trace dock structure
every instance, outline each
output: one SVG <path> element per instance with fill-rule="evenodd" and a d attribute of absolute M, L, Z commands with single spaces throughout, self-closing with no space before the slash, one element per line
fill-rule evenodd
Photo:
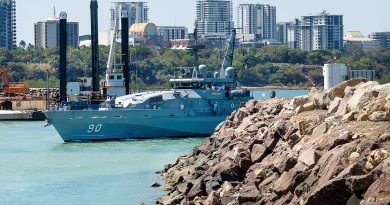
<path fill-rule="evenodd" d="M 0 121 L 41 121 L 45 120 L 45 116 L 44 115 L 41 111 L 25 110 L 0 110 Z"/>

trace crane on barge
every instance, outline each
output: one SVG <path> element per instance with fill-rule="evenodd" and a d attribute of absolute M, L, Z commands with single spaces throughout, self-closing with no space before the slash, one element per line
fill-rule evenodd
<path fill-rule="evenodd" d="M 27 84 L 19 83 L 11 83 L 9 79 L 10 79 L 8 74 L 6 70 L 3 66 L 0 65 L 0 71 L 1 81 L 0 88 L 0 92 L 7 94 L 24 94 L 29 92 L 29 87 Z"/>

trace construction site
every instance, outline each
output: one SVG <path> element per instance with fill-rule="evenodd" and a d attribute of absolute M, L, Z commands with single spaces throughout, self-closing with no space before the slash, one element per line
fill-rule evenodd
<path fill-rule="evenodd" d="M 0 120 L 44 120 L 45 118 L 42 112 L 43 110 L 47 109 L 49 101 L 55 99 L 57 91 L 56 87 L 51 89 L 45 88 L 30 88 L 26 82 L 11 82 L 8 74 L 6 68 L 0 65 Z"/>

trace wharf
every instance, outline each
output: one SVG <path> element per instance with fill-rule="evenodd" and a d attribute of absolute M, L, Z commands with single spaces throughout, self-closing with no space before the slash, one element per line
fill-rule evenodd
<path fill-rule="evenodd" d="M 24 110 L 0 110 L 0 121 L 43 121 L 45 120 L 45 116 L 42 111 Z"/>

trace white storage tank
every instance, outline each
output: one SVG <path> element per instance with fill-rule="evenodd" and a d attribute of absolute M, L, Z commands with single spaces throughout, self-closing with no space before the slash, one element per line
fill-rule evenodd
<path fill-rule="evenodd" d="M 348 74 L 347 73 L 347 66 L 344 64 L 325 64 L 323 68 L 324 84 L 324 89 L 329 89 L 342 82 L 345 81 Z"/>

